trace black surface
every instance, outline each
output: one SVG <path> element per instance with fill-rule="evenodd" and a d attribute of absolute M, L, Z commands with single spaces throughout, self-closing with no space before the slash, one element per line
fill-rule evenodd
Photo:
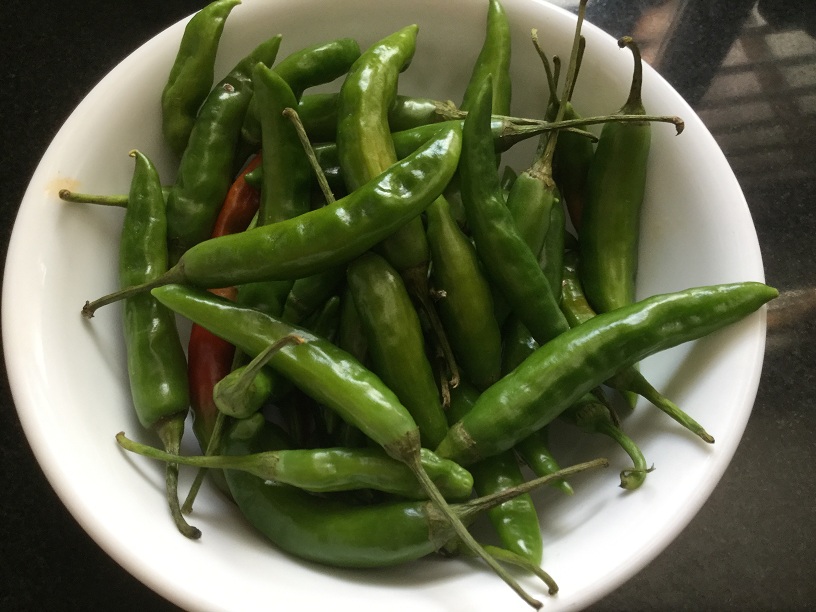
<path fill-rule="evenodd" d="M 753 136 L 734 120 L 718 118 L 715 132 L 741 181 L 759 233 L 768 282 L 783 291 L 783 297 L 771 312 L 767 356 L 755 409 L 735 458 L 710 500 L 681 536 L 644 571 L 592 608 L 596 610 L 803 610 L 816 608 L 814 545 L 816 481 L 813 477 L 816 419 L 813 395 L 816 332 L 813 321 L 816 269 L 814 254 L 816 161 L 811 144 L 816 120 L 816 42 L 805 37 L 811 60 L 796 65 L 812 88 L 801 115 L 793 119 L 784 100 L 771 98 L 773 113 Z M 0 38 L 1 229 L 5 252 L 18 206 L 29 179 L 55 132 L 93 85 L 132 50 L 171 23 L 200 7 L 199 2 L 146 0 L 137 3 L 84 0 L 47 3 L 13 0 L 3 3 Z M 4 375 L 0 411 L 0 610 L 175 610 L 111 561 L 75 523 L 45 480 L 22 433 Z M 679 35 L 656 66 L 706 117 L 706 91 L 734 37 L 742 32 L 753 2 L 707 2 L 690 0 L 683 15 L 657 36 L 666 44 Z M 616 36 L 631 32 L 644 12 L 666 3 L 599 0 L 591 5 L 590 18 Z M 766 32 L 814 31 L 813 1 L 765 2 Z M 763 137 L 768 129 L 787 133 L 775 150 Z M 780 148 L 799 144 L 789 163 L 777 164 Z M 733 90 L 734 105 L 755 93 Z M 755 155 L 756 163 L 745 163 L 746 153 Z M 728 144 L 741 135 L 741 146 Z"/>

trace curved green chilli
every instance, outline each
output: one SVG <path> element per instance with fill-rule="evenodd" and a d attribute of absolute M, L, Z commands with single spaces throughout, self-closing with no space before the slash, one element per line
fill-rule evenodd
<path fill-rule="evenodd" d="M 468 223 L 480 258 L 491 281 L 501 292 L 515 314 L 519 317 L 539 343 L 544 343 L 569 328 L 535 256 L 519 233 L 512 215 L 505 205 L 500 179 L 495 167 L 495 159 L 490 128 L 490 114 L 491 86 L 488 78 L 463 126 L 463 146 L 460 163 L 461 192 Z"/>
<path fill-rule="evenodd" d="M 396 98 L 398 74 L 410 64 L 416 48 L 417 25 L 410 25 L 396 32 L 369 47 L 352 66 L 342 84 L 338 104 L 337 146 L 340 162 L 348 188 L 354 190 L 372 179 L 397 160 L 388 123 L 388 112 Z"/>
<path fill-rule="evenodd" d="M 511 60 L 511 38 L 509 24 L 505 10 L 499 0 L 489 0 L 483 44 L 475 63 L 460 108 L 465 111 L 472 110 L 480 88 L 488 77 L 492 77 L 493 83 L 492 101 L 491 105 L 494 114 L 509 115 L 511 98 L 510 64 Z"/>
<path fill-rule="evenodd" d="M 262 159 L 263 175 L 260 204 L 258 214 L 258 225 L 265 225 L 298 216 L 310 210 L 312 170 L 294 125 L 282 112 L 287 108 L 294 108 L 297 103 L 295 95 L 285 80 L 274 71 L 262 64 L 257 64 L 252 71 L 254 97 L 261 112 L 260 122 L 262 134 Z"/>
<path fill-rule="evenodd" d="M 536 564 L 541 565 L 543 548 L 539 518 L 530 494 L 523 494 L 489 510 L 487 514 L 504 548 L 529 560 Z M 511 449 L 472 464 L 470 470 L 477 495 L 484 496 L 519 485 L 525 481 L 515 454 Z M 451 391 L 451 401 L 449 416 L 451 423 L 456 422 L 471 410 L 479 395 L 477 390 L 463 382 Z"/>
<path fill-rule="evenodd" d="M 608 313 L 600 314 L 543 345 L 514 370 L 482 394 L 471 412 L 450 429 L 446 438 L 437 448 L 437 454 L 465 465 L 510 448 L 521 439 L 549 423 L 580 397 L 618 372 L 654 353 L 704 336 L 741 319 L 778 295 L 776 290 L 761 283 L 745 282 L 694 288 L 652 297 Z"/>
<path fill-rule="evenodd" d="M 357 41 L 348 37 L 308 46 L 289 55 L 271 69 L 290 86 L 296 100 L 300 100 L 306 89 L 332 81 L 346 73 L 360 55 L 360 49 Z M 250 103 L 245 116 L 242 128 L 243 147 L 248 151 L 255 149 L 261 142 L 261 115 L 257 101 L 253 99 Z M 291 106 L 300 111 L 298 104 Z"/>
<path fill-rule="evenodd" d="M 205 241 L 188 250 L 175 266 L 153 281 L 110 294 L 85 305 L 81 313 L 87 318 L 92 317 L 97 308 L 164 284 L 183 283 L 205 288 L 232 286 L 256 281 L 296 279 L 314 274 L 349 261 L 363 253 L 422 212 L 442 191 L 457 167 L 461 146 L 461 135 L 457 129 L 444 130 L 409 157 L 395 164 L 381 175 L 332 205 L 308 212 L 296 218 Z"/>
<path fill-rule="evenodd" d="M 410 25 L 377 42 L 364 52 L 348 73 L 340 90 L 337 132 L 337 147 L 341 171 L 348 189 L 353 190 L 370 180 L 398 159 L 394 146 L 388 121 L 388 114 L 396 99 L 398 74 L 407 67 L 412 59 L 416 48 L 417 25 Z M 417 268 L 427 269 L 428 247 L 421 220 L 417 218 L 386 239 L 380 248 L 385 257 L 400 273 Z"/>
<path fill-rule="evenodd" d="M 713 443 L 714 439 L 700 424 L 667 398 L 656 390 L 636 367 L 632 366 L 618 372 L 604 383 L 623 393 L 634 393 L 646 399 L 684 427 L 708 443 Z M 563 268 L 563 288 L 561 306 L 571 326 L 574 327 L 596 316 L 585 296 L 578 275 L 578 256 L 576 250 L 568 250 L 564 253 Z"/>
<path fill-rule="evenodd" d="M 425 343 L 419 318 L 404 284 L 396 270 L 382 257 L 372 252 L 364 255 L 351 263 L 347 270 L 347 282 L 366 337 L 372 368 L 396 395 L 411 414 L 419 427 L 422 445 L 432 449 L 445 437 L 447 425 L 433 371 L 426 355 Z"/>
<path fill-rule="evenodd" d="M 261 479 L 242 472 L 227 470 L 225 474 L 232 495 L 241 511 L 251 524 L 282 550 L 301 558 L 336 567 L 383 567 L 409 562 L 433 553 L 453 539 L 455 534 L 433 503 L 425 501 L 391 502 L 374 505 L 350 505 L 335 499 L 315 496 L 287 485 L 267 484 Z M 281 446 L 280 438 L 254 420 L 237 423 L 227 436 L 224 453 L 238 456 Z M 472 500 L 451 507 L 463 523 L 471 524 L 480 513 L 506 498 L 499 496 Z M 526 483 L 529 488 L 540 485 L 540 483 Z"/>
<path fill-rule="evenodd" d="M 187 249 L 209 237 L 225 196 L 234 178 L 235 155 L 240 133 L 240 126 L 252 93 L 251 71 L 257 63 L 271 64 L 276 57 L 281 38 L 277 36 L 265 41 L 239 63 L 210 93 L 200 109 L 187 146 L 181 159 L 176 180 L 169 193 L 167 203 L 168 245 L 171 263 L 175 263 Z"/>
<path fill-rule="evenodd" d="M 167 451 L 178 453 L 189 403 L 186 357 L 177 330 L 174 314 L 148 293 L 127 298 L 123 306 L 123 325 L 129 382 L 134 409 L 142 426 L 157 433 Z M 149 281 L 161 275 L 167 267 L 165 204 L 158 173 L 148 158 L 136 150 L 132 154 L 136 161 L 121 236 L 119 254 L 119 284 L 124 287 Z M 187 537 L 198 538 L 201 532 L 186 523 L 181 515 L 177 494 L 178 467 L 169 463 L 166 474 L 166 486 L 169 505 L 178 529 Z"/>
<path fill-rule="evenodd" d="M 210 92 L 214 76 L 214 65 L 220 40 L 227 17 L 240 0 L 216 0 L 197 12 L 190 20 L 185 27 L 176 57 L 161 95 L 162 123 L 162 131 L 166 142 L 177 156 L 181 157 L 187 145 L 199 108 Z"/>
<path fill-rule="evenodd" d="M 151 428 L 164 418 L 185 415 L 188 403 L 185 360 L 172 313 L 147 294 L 127 299 L 124 304 L 124 326 L 132 393 L 138 417 L 144 427 Z M 167 267 L 164 203 L 157 171 L 148 158 L 135 150 L 132 154 L 136 161 L 127 210 L 123 224 L 119 255 L 119 280 L 122 288 L 157 278 Z M 156 384 L 157 380 L 165 381 L 165 384 Z"/>
<path fill-rule="evenodd" d="M 287 346 L 270 357 L 269 366 L 290 380 L 299 388 L 316 400 L 335 410 L 346 420 L 357 426 L 370 438 L 389 450 L 396 452 L 405 439 L 418 436 L 415 422 L 390 389 L 352 357 L 334 345 L 304 329 L 287 324 L 261 312 L 232 303 L 208 292 L 179 285 L 167 285 L 153 290 L 153 295 L 170 309 L 222 337 L 250 356 L 256 355 L 285 336 L 296 334 L 305 340 L 302 344 Z"/>
<path fill-rule="evenodd" d="M 493 302 L 490 288 L 484 276 L 474 248 L 452 217 L 449 203 L 441 196 L 427 210 L 427 235 L 431 251 L 431 281 L 435 289 L 444 293 L 437 302 L 437 309 L 452 347 L 457 362 L 462 369 L 465 378 L 478 389 L 484 389 L 498 380 L 500 374 L 502 345 L 500 331 L 494 315 Z"/>
<path fill-rule="evenodd" d="M 288 485 L 314 493 L 327 493 L 368 489 L 378 490 L 408 499 L 427 499 L 410 470 L 403 464 L 386 455 L 382 449 L 370 447 L 350 449 L 341 447 L 296 449 L 280 444 L 278 448 L 242 455 L 183 456 L 163 452 L 150 446 L 137 443 L 119 434 L 116 439 L 125 449 L 157 460 L 211 469 L 240 470 L 264 480 Z M 466 500 L 472 490 L 473 480 L 469 472 L 453 462 L 440 459 L 426 449 L 422 450 L 422 462 L 426 471 L 448 500 Z M 246 418 L 250 423 L 239 428 L 270 427 L 260 413 Z"/>
<path fill-rule="evenodd" d="M 647 168 L 651 138 L 650 122 L 634 123 L 609 122 L 604 125 L 587 177 L 586 197 L 583 210 L 579 241 L 581 265 L 580 276 L 587 298 L 595 311 L 601 313 L 632 303 L 635 299 L 635 290 L 641 211 L 645 193 Z M 619 112 L 629 114 L 646 114 L 641 98 L 642 68 L 640 54 L 629 38 L 619 40 L 619 46 L 630 46 L 634 54 L 635 66 L 629 97 Z"/>

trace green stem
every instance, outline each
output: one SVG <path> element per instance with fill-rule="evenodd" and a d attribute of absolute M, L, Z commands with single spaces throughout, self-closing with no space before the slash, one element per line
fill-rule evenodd
<path fill-rule="evenodd" d="M 220 446 L 223 431 L 226 420 L 226 416 L 219 411 L 216 417 L 212 432 L 205 451 L 205 456 L 212 456 Z M 188 514 L 192 512 L 194 502 L 206 476 L 207 467 L 200 467 L 191 486 L 186 498 L 181 508 L 182 513 Z M 117 441 L 120 441 L 119 436 L 125 437 L 123 433 L 117 434 Z"/>
<path fill-rule="evenodd" d="M 587 0 L 581 0 L 578 9 L 577 21 L 572 49 L 568 66 L 564 88 L 554 123 L 562 122 L 565 113 L 568 95 L 572 90 L 577 72 L 578 58 L 582 54 L 581 47 L 581 29 L 586 10 Z M 530 170 L 532 174 L 542 176 L 544 180 L 552 183 L 552 161 L 558 136 L 558 130 L 549 135 L 546 146 L 541 156 L 533 165 Z"/>
<path fill-rule="evenodd" d="M 518 595 L 529 605 L 537 610 L 542 607 L 542 603 L 528 594 L 514 578 L 509 574 L 505 568 L 476 541 L 462 521 L 453 511 L 425 471 L 418 456 L 406 464 L 415 475 L 423 489 L 434 504 L 446 518 L 458 537 L 471 552 L 479 557 Z"/>
<path fill-rule="evenodd" d="M 183 267 L 176 265 L 168 270 L 167 272 L 152 280 L 141 284 L 131 286 L 109 294 L 93 301 L 86 301 L 81 311 L 82 316 L 87 319 L 93 318 L 95 311 L 99 308 L 133 296 L 148 292 L 154 288 L 170 284 L 184 283 L 186 279 Z"/>
<path fill-rule="evenodd" d="M 643 397 L 681 425 L 708 443 L 714 443 L 714 439 L 704 428 L 701 424 L 691 417 L 672 401 L 665 397 L 650 384 L 643 375 L 633 368 L 627 371 L 628 376 L 619 389 L 633 392 Z M 611 380 L 614 384 L 620 375 Z"/>
<path fill-rule="evenodd" d="M 548 587 L 548 591 L 550 595 L 554 595 L 558 592 L 559 588 L 557 584 L 549 574 L 539 566 L 524 557 L 506 549 L 491 545 L 485 545 L 484 548 L 488 552 L 498 561 L 519 567 L 539 577 Z"/>
<path fill-rule="evenodd" d="M 540 45 L 537 34 L 537 29 L 533 28 L 531 31 L 531 37 L 534 47 L 542 62 L 545 72 L 549 89 L 549 104 L 552 105 L 558 104 L 557 91 L 557 77 L 555 77 L 548 57 Z"/>
<path fill-rule="evenodd" d="M 200 539 L 201 533 L 199 529 L 187 523 L 180 508 L 178 496 L 178 477 L 179 471 L 177 463 L 167 463 L 165 470 L 165 488 L 168 505 L 173 519 L 179 531 L 186 537 L 193 539 Z M 154 427 L 166 451 L 173 454 L 178 454 L 181 439 L 184 429 L 184 414 L 160 420 Z"/>
<path fill-rule="evenodd" d="M 613 439 L 629 456 L 633 462 L 633 467 L 625 470 L 622 470 L 620 474 L 620 487 L 628 490 L 634 490 L 640 487 L 644 481 L 647 473 L 655 469 L 648 466 L 642 452 L 635 442 L 619 428 L 615 426 L 610 422 L 602 422 L 596 424 L 595 428 L 596 432 L 607 436 Z"/>
<path fill-rule="evenodd" d="M 318 160 L 313 147 L 297 112 L 295 109 L 287 107 L 283 112 L 284 116 L 292 121 L 310 164 L 314 172 L 327 205 L 334 203 L 336 201 L 325 174 Z"/>
<path fill-rule="evenodd" d="M 126 208 L 128 204 L 128 194 L 104 195 L 94 194 L 73 192 L 67 189 L 61 189 L 59 192 L 60 199 L 67 202 L 93 204 L 116 207 L 121 207 Z"/>

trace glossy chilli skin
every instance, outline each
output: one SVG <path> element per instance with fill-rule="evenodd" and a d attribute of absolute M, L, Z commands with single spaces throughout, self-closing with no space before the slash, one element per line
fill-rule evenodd
<path fill-rule="evenodd" d="M 599 385 L 616 373 L 654 353 L 706 335 L 741 319 L 778 295 L 776 290 L 761 283 L 746 282 L 695 288 L 652 297 L 608 313 L 603 313 L 568 331 L 540 347 L 514 370 L 482 394 L 469 414 L 452 426 L 436 453 L 464 465 L 503 451 L 550 422 L 585 393 Z"/>
<path fill-rule="evenodd" d="M 142 425 L 148 429 L 158 426 L 166 419 L 185 419 L 188 407 L 186 361 L 172 313 L 147 293 L 129 298 L 124 302 L 123 321 L 132 396 L 137 415 Z M 136 163 L 120 242 L 119 263 L 119 281 L 123 287 L 151 280 L 163 273 L 167 266 L 167 250 L 164 238 L 166 225 L 164 213 L 164 201 L 157 171 L 147 157 L 134 150 Z"/>
<path fill-rule="evenodd" d="M 347 273 L 348 285 L 366 337 L 372 368 L 395 393 L 413 416 L 419 427 L 423 446 L 434 448 L 447 433 L 447 425 L 433 371 L 427 357 L 421 324 L 402 279 L 393 267 L 382 257 L 374 253 L 367 253 L 350 264 Z"/>
<path fill-rule="evenodd" d="M 531 496 L 524 494 L 513 498 L 487 511 L 488 518 L 496 531 L 504 548 L 529 560 L 537 565 L 541 564 L 543 553 L 543 546 L 538 515 Z M 484 496 L 519 485 L 525 481 L 515 454 L 512 449 L 473 463 L 469 468 L 473 477 L 475 491 L 480 496 Z M 453 423 L 471 410 L 479 395 L 477 390 L 464 382 L 451 391 L 451 403 L 449 417 Z"/>
<path fill-rule="evenodd" d="M 454 533 L 432 503 L 425 501 L 409 501 L 359 506 L 328 498 L 318 498 L 288 485 L 267 483 L 255 475 L 228 469 L 225 474 L 232 496 L 248 521 L 281 549 L 300 558 L 338 567 L 381 567 L 408 562 L 433 553 L 454 537 Z M 237 423 L 227 436 L 224 445 L 225 454 L 242 455 L 281 447 L 285 442 L 258 419 Z"/>
<path fill-rule="evenodd" d="M 460 187 L 468 223 L 479 255 L 489 279 L 500 290 L 510 307 L 539 343 L 544 343 L 569 328 L 536 258 L 521 235 L 512 216 L 505 203 L 499 176 L 496 170 L 490 123 L 491 84 L 489 79 L 480 90 L 463 128 L 463 148 L 460 166 Z"/>
<path fill-rule="evenodd" d="M 647 122 L 618 123 L 613 121 L 604 125 L 588 174 L 586 192 L 579 237 L 580 253 L 580 277 L 589 302 L 596 312 L 606 312 L 634 302 L 641 213 L 646 186 L 647 167 L 651 140 L 651 124 Z M 619 46 L 631 45 L 635 59 L 635 69 L 629 98 L 619 112 L 623 114 L 644 115 L 645 111 L 641 98 L 642 67 L 639 52 L 629 38 L 619 40 Z"/>
<path fill-rule="evenodd" d="M 625 394 L 636 394 L 645 398 L 676 421 L 708 443 L 713 443 L 714 439 L 701 425 L 653 387 L 634 365 L 616 372 L 605 384 Z M 578 254 L 572 249 L 563 252 L 563 286 L 561 307 L 571 326 L 574 327 L 596 316 L 584 294 L 578 274 Z"/>
<path fill-rule="evenodd" d="M 460 107 L 462 110 L 469 111 L 473 108 L 479 89 L 489 77 L 493 79 L 492 101 L 493 114 L 510 115 L 511 89 L 510 73 L 511 45 L 510 28 L 506 13 L 499 0 L 489 0 L 484 41 L 476 61 Z"/>
<path fill-rule="evenodd" d="M 126 298 L 123 305 L 123 326 L 132 401 L 138 419 L 145 428 L 156 432 L 167 452 L 178 453 L 189 404 L 186 358 L 179 338 L 173 313 L 147 293 Z M 123 287 L 152 280 L 163 273 L 167 266 L 165 203 L 158 174 L 150 160 L 138 151 L 132 151 L 136 161 L 120 243 L 119 262 L 119 281 Z M 181 514 L 177 493 L 178 465 L 168 463 L 165 473 L 165 485 L 168 504 L 177 527 L 182 534 L 190 538 L 200 538 L 200 531 L 186 522 Z"/>
<path fill-rule="evenodd" d="M 240 306 L 203 291 L 178 285 L 168 285 L 153 290 L 153 295 L 170 309 L 222 337 L 250 356 L 256 355 L 283 337 L 294 333 L 305 341 L 301 344 L 284 347 L 270 358 L 269 365 L 314 399 L 335 411 L 345 420 L 356 426 L 395 458 L 407 448 L 412 448 L 419 452 L 419 435 L 416 423 L 392 391 L 377 377 L 351 356 L 329 342 L 301 328 L 297 328 L 256 310 Z"/>
<path fill-rule="evenodd" d="M 179 166 L 176 182 L 170 192 L 167 204 L 168 228 L 168 245 L 171 263 L 176 262 L 186 250 L 210 236 L 224 198 L 234 178 L 236 162 L 235 158 L 242 122 L 253 92 L 251 72 L 257 63 L 273 64 L 282 39 L 278 35 L 261 44 L 238 64 L 222 81 L 215 86 L 201 107 Z"/>
<path fill-rule="evenodd" d="M 494 313 L 494 307 L 490 287 L 482 271 L 476 252 L 469 240 L 462 232 L 450 212 L 450 205 L 444 197 L 439 197 L 427 210 L 427 233 L 432 255 L 431 279 L 435 289 L 444 293 L 437 301 L 436 306 L 464 378 L 469 381 L 478 389 L 484 389 L 498 380 L 500 374 L 502 347 L 501 335 Z"/>
<path fill-rule="evenodd" d="M 169 75 L 161 97 L 162 113 L 162 130 L 166 142 L 177 156 L 181 157 L 185 150 L 200 107 L 210 92 L 214 76 L 214 66 L 218 47 L 226 20 L 233 8 L 239 4 L 241 0 L 216 0 L 197 12 L 186 25 L 177 55 Z"/>
<path fill-rule="evenodd" d="M 456 128 L 442 131 L 412 155 L 393 165 L 384 173 L 331 206 L 311 211 L 293 219 L 254 229 L 240 234 L 213 239 L 198 245 L 186 253 L 179 265 L 180 280 L 204 287 L 214 287 L 263 280 L 284 280 L 304 277 L 352 259 L 370 248 L 420 214 L 441 192 L 456 169 L 461 148 L 461 133 Z"/>

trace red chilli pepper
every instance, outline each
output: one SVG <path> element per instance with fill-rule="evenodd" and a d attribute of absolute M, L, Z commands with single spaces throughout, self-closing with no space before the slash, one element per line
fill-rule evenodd
<path fill-rule="evenodd" d="M 193 429 L 200 446 L 205 451 L 212 434 L 218 410 L 213 399 L 213 389 L 216 383 L 231 371 L 235 352 L 234 346 L 199 325 L 192 324 L 188 348 L 188 372 L 190 399 L 193 416 Z M 238 233 L 246 229 L 258 209 L 260 196 L 258 191 L 245 180 L 245 175 L 261 164 L 261 156 L 257 155 L 250 162 L 233 183 L 226 196 L 212 233 L 212 237 Z M 237 293 L 234 286 L 210 290 L 215 294 L 234 301 Z"/>

